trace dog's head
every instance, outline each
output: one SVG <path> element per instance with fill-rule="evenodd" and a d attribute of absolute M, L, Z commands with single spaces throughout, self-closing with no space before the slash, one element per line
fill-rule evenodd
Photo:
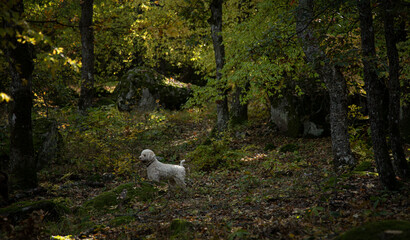
<path fill-rule="evenodd" d="M 139 158 L 141 161 L 150 163 L 156 159 L 156 157 L 153 151 L 149 149 L 146 149 L 142 151 L 140 156 L 139 157 Z"/>

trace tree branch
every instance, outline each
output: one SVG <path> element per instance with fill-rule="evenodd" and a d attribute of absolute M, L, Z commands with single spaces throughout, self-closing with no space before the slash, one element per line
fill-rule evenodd
<path fill-rule="evenodd" d="M 38 24 L 42 24 L 51 23 L 67 27 L 75 28 L 79 28 L 79 26 L 75 25 L 71 25 L 59 22 L 58 20 L 25 20 L 29 23 Z"/>

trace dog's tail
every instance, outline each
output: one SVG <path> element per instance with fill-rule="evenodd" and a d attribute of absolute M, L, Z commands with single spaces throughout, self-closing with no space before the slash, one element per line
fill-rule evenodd
<path fill-rule="evenodd" d="M 186 160 L 181 160 L 180 165 L 181 166 L 183 166 L 183 164 L 185 161 Z"/>

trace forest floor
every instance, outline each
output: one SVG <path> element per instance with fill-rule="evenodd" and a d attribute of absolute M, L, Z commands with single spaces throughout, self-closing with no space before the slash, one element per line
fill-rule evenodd
<path fill-rule="evenodd" d="M 188 111 L 178 113 L 160 112 L 144 115 L 119 113 L 111 108 L 103 112 L 95 111 L 86 119 L 78 119 L 71 112 L 57 115 L 65 143 L 63 160 L 55 162 L 40 172 L 40 186 L 45 191 L 29 200 L 44 199 L 60 199 L 69 204 L 70 210 L 59 222 L 41 223 L 41 235 L 45 239 L 59 235 L 54 239 L 331 239 L 351 228 L 367 222 L 389 219 L 410 220 L 410 185 L 404 182 L 401 191 L 390 192 L 383 189 L 375 172 L 375 164 L 363 150 L 354 149 L 360 160 L 358 167 L 354 171 L 349 170 L 336 174 L 333 170 L 330 138 L 289 138 L 272 131 L 268 124 L 256 118 L 246 125 L 230 131 L 220 138 L 214 139 L 210 137 L 213 115 Z M 146 148 L 153 149 L 163 162 L 178 164 L 181 159 L 186 159 L 188 189 L 171 188 L 166 184 L 153 184 L 154 194 L 147 202 L 134 199 L 93 211 L 81 211 L 81 206 L 91 199 L 122 184 L 132 182 L 137 187 L 146 182 L 145 166 L 138 161 L 139 153 Z M 100 185 L 80 184 L 91 180 L 104 183 Z"/>

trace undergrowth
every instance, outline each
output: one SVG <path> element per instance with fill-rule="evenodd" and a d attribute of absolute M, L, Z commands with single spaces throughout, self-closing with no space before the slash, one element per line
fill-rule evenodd
<path fill-rule="evenodd" d="M 408 188 L 403 188 L 402 192 L 389 195 L 380 188 L 368 141 L 366 128 L 351 130 L 353 151 L 359 156 L 359 163 L 353 171 L 337 174 L 333 170 L 330 139 L 297 139 L 285 137 L 271 131 L 266 123 L 253 119 L 252 123 L 237 127 L 217 137 L 211 133 L 214 114 L 206 111 L 188 110 L 173 112 L 161 110 L 150 113 L 120 112 L 111 105 L 90 110 L 86 116 L 79 115 L 76 110 L 69 108 L 49 111 L 49 117 L 57 120 L 64 142 L 60 160 L 39 172 L 40 185 L 44 190 L 44 197 L 58 199 L 71 210 L 58 221 L 35 224 L 38 237 L 54 235 L 57 240 L 69 235 L 80 238 L 113 239 L 296 239 L 330 239 L 349 228 L 371 220 L 390 218 L 404 219 L 408 216 L 406 205 Z M 138 159 L 140 152 L 146 148 L 152 149 L 162 162 L 177 164 L 184 158 L 187 171 L 187 190 L 174 189 L 166 183 L 157 184 L 146 181 L 146 168 Z M 33 228 L 32 222 L 24 222 L 22 230 Z M 10 230 L 10 236 L 17 233 Z"/>

